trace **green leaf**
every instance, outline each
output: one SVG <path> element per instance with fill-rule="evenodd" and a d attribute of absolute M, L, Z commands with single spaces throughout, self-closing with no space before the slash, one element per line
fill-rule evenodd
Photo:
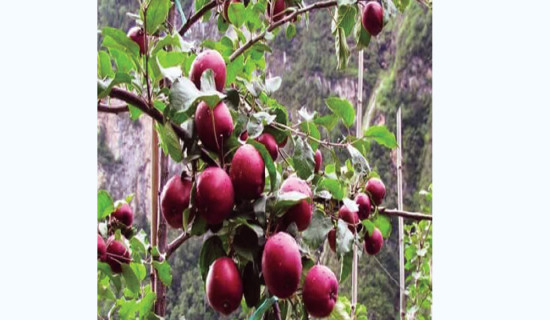
<path fill-rule="evenodd" d="M 289 192 L 281 193 L 277 194 L 276 201 L 273 210 L 274 216 L 280 216 L 288 211 L 292 207 L 300 202 L 304 200 L 311 201 L 310 197 L 308 195 L 295 191 L 291 191 L 293 192 Z"/>
<path fill-rule="evenodd" d="M 337 53 L 337 69 L 342 70 L 346 68 L 348 60 L 349 60 L 350 52 L 345 36 L 345 32 L 343 28 L 337 28 L 335 36 L 335 49 Z"/>
<path fill-rule="evenodd" d="M 375 226 L 370 220 L 364 219 L 366 220 L 362 220 L 361 222 L 365 227 L 368 233 L 368 234 L 372 234 L 373 230 L 374 230 Z"/>
<path fill-rule="evenodd" d="M 155 124 L 158 134 L 159 138 L 159 142 L 165 154 L 169 155 L 176 162 L 182 162 L 183 156 L 180 141 L 178 137 L 175 133 L 170 122 L 166 122 L 164 125 L 157 123 Z"/>
<path fill-rule="evenodd" d="M 310 145 L 299 137 L 296 137 L 295 142 L 294 154 L 292 158 L 293 161 L 293 165 L 297 175 L 302 179 L 306 180 L 313 174 L 315 163 L 314 157 L 314 153 Z"/>
<path fill-rule="evenodd" d="M 130 265 L 139 282 L 143 281 L 145 278 L 147 274 L 147 273 L 146 269 L 144 265 L 140 263 L 131 262 Z"/>
<path fill-rule="evenodd" d="M 373 222 L 375 226 L 379 229 L 382 234 L 383 238 L 387 239 L 391 234 L 392 228 L 392 226 L 390 218 L 384 215 L 382 215 L 378 214 Z"/>
<path fill-rule="evenodd" d="M 275 296 L 270 296 L 272 297 L 267 298 L 256 310 L 252 315 L 249 320 L 261 320 L 265 312 L 271 308 L 271 306 L 279 299 Z"/>
<path fill-rule="evenodd" d="M 99 190 L 97 196 L 98 217 L 98 221 L 102 220 L 114 211 L 114 204 L 112 199 L 108 192 L 104 190 Z"/>
<path fill-rule="evenodd" d="M 359 172 L 360 173 L 366 173 L 370 171 L 370 167 L 367 161 L 363 156 L 360 151 L 351 145 L 347 145 L 347 149 L 350 154 L 351 158 L 351 161 L 354 167 L 355 171 Z"/>
<path fill-rule="evenodd" d="M 342 302 L 340 298 L 346 298 L 344 297 L 339 297 L 339 298 L 332 311 L 330 315 L 328 320 L 350 320 L 349 310 L 346 310 L 346 305 Z M 348 304 L 349 306 L 349 301 Z"/>
<path fill-rule="evenodd" d="M 261 195 L 259 198 L 254 201 L 253 206 L 253 210 L 256 217 L 258 221 L 261 225 L 265 226 L 266 222 L 266 206 L 267 198 L 265 195 Z"/>
<path fill-rule="evenodd" d="M 144 297 L 140 300 L 139 305 L 139 309 L 140 319 L 144 319 L 147 315 L 151 314 L 156 298 L 156 294 L 152 291 L 150 285 L 148 285 L 145 289 L 145 293 Z"/>
<path fill-rule="evenodd" d="M 179 67 L 184 61 L 186 57 L 186 53 L 172 51 L 168 52 L 164 50 L 160 50 L 157 55 L 156 57 L 161 67 L 167 68 L 177 66 Z"/>
<path fill-rule="evenodd" d="M 132 58 L 137 59 L 139 56 L 139 45 L 128 37 L 122 30 L 110 27 L 104 27 L 101 32 L 104 37 L 103 40 L 102 45 L 107 48 L 113 48 L 122 50 L 128 53 Z"/>
<path fill-rule="evenodd" d="M 381 145 L 391 149 L 395 149 L 398 145 L 394 134 L 387 129 L 387 127 L 382 125 L 383 126 L 370 126 L 364 133 L 365 138 L 372 139 Z"/>
<path fill-rule="evenodd" d="M 338 200 L 342 200 L 345 196 L 345 188 L 338 179 L 326 178 L 322 178 L 322 180 L 317 185 L 319 189 L 323 189 L 329 191 L 334 198 Z"/>
<path fill-rule="evenodd" d="M 230 2 L 228 10 L 228 16 L 229 20 L 232 24 L 238 28 L 240 28 L 244 22 L 246 17 L 244 13 L 245 13 L 245 8 L 243 3 L 237 2 Z"/>
<path fill-rule="evenodd" d="M 98 51 L 98 76 L 101 78 L 112 77 L 114 76 L 114 72 L 112 68 L 111 61 L 108 53 L 104 51 Z"/>
<path fill-rule="evenodd" d="M 335 97 L 330 97 L 325 100 L 325 102 L 328 108 L 341 119 L 344 124 L 348 128 L 354 124 L 355 120 L 355 111 L 352 104 L 348 100 Z"/>
<path fill-rule="evenodd" d="M 150 0 L 150 1 L 147 7 L 146 16 L 146 20 L 147 34 L 151 34 L 155 33 L 159 26 L 167 19 L 169 11 L 171 4 L 170 0 Z"/>
<path fill-rule="evenodd" d="M 346 5 L 344 6 L 339 6 L 337 14 L 337 26 L 343 29 L 345 36 L 349 36 L 354 27 L 355 23 L 355 18 L 357 11 L 356 7 L 353 5 Z"/>
<path fill-rule="evenodd" d="M 337 124 L 339 117 L 334 114 L 330 114 L 332 115 L 327 115 L 320 117 L 315 118 L 314 121 L 315 124 L 320 125 L 326 128 L 329 132 L 332 131 Z"/>
<path fill-rule="evenodd" d="M 236 80 L 236 76 L 240 73 L 241 73 L 244 66 L 244 57 L 245 56 L 241 55 L 236 58 L 236 59 L 232 61 L 227 64 L 226 72 L 227 72 L 226 78 L 226 82 L 225 86 L 227 87 L 231 85 Z"/>
<path fill-rule="evenodd" d="M 136 66 L 134 62 L 127 53 L 123 50 L 118 49 L 114 48 L 109 48 L 109 52 L 114 60 L 118 72 L 127 73 L 131 71 L 136 69 Z"/>
<path fill-rule="evenodd" d="M 177 78 L 172 85 L 169 96 L 170 106 L 176 111 L 186 112 L 190 114 L 194 113 L 196 106 L 200 101 L 204 101 L 211 107 L 215 107 L 226 95 L 214 90 L 204 91 L 200 91 L 196 88 L 194 83 L 186 77 Z"/>
<path fill-rule="evenodd" d="M 341 219 L 338 219 L 338 224 L 336 234 L 336 251 L 340 256 L 351 251 L 354 237 L 353 233 L 349 229 L 347 223 Z"/>
<path fill-rule="evenodd" d="M 208 226 L 205 219 L 201 216 L 199 216 L 194 218 L 192 226 L 190 231 L 191 235 L 195 236 L 199 236 L 203 234 L 207 231 Z"/>
<path fill-rule="evenodd" d="M 171 285 L 172 280 L 171 267 L 169 263 L 165 260 L 161 262 L 157 261 L 152 262 L 153 266 L 157 271 L 160 279 L 163 284 L 168 287 Z"/>
<path fill-rule="evenodd" d="M 303 241 L 307 244 L 312 248 L 318 248 L 325 240 L 329 231 L 333 228 L 332 219 L 319 210 L 315 210 L 314 214 L 311 221 L 310 226 L 302 233 Z"/>
<path fill-rule="evenodd" d="M 277 177 L 277 173 L 275 165 L 272 158 L 271 157 L 265 146 L 259 142 L 249 138 L 247 141 L 248 144 L 250 144 L 256 148 L 260 154 L 268 171 L 269 177 L 270 177 L 271 191 L 275 191 L 274 190 L 276 186 Z"/>
<path fill-rule="evenodd" d="M 282 81 L 281 77 L 277 76 L 265 80 L 265 84 L 266 90 L 268 94 L 271 94 L 275 92 L 280 88 Z"/>
<path fill-rule="evenodd" d="M 136 295 L 139 294 L 140 287 L 140 283 L 133 269 L 129 265 L 125 263 L 121 263 L 122 271 L 123 278 L 125 279 L 127 287 L 132 292 Z"/>
<path fill-rule="evenodd" d="M 371 37 L 370 35 L 362 25 L 362 23 L 361 19 L 357 19 L 355 24 L 355 28 L 354 32 L 355 40 L 356 45 L 359 50 L 368 48 L 368 46 L 370 42 Z"/>
<path fill-rule="evenodd" d="M 339 280 L 340 284 L 344 283 L 347 279 L 351 273 L 353 256 L 353 251 L 351 251 L 346 253 L 342 256 L 341 263 L 340 277 Z"/>
<path fill-rule="evenodd" d="M 274 121 L 277 116 L 269 114 L 266 112 L 259 112 L 251 115 L 248 122 L 247 127 L 248 135 L 250 139 L 254 139 L 261 135 L 264 129 L 264 126 L 268 125 Z"/>
<path fill-rule="evenodd" d="M 301 130 L 309 136 L 318 140 L 320 140 L 321 136 L 321 135 L 317 127 L 314 123 L 313 121 L 305 121 L 300 123 L 300 126 Z M 318 142 L 313 140 L 313 139 L 308 138 L 308 140 L 313 151 L 316 151 L 318 147 L 319 143 Z"/>
<path fill-rule="evenodd" d="M 251 261 L 246 264 L 244 269 L 242 278 L 243 282 L 243 292 L 245 300 L 247 306 L 251 308 L 255 306 L 259 303 L 261 291 L 261 286 L 260 279 L 258 271 L 254 267 L 254 263 Z"/>
<path fill-rule="evenodd" d="M 107 81 L 103 81 L 98 79 L 98 99 L 101 99 L 109 95 L 110 92 L 113 87 L 119 84 L 124 83 L 131 84 L 133 79 L 130 75 L 125 73 L 117 72 L 114 77 L 113 79 L 108 79 Z"/>
<path fill-rule="evenodd" d="M 286 36 L 289 40 L 293 38 L 296 34 L 296 28 L 294 24 L 293 23 L 289 23 L 286 29 Z"/>
<path fill-rule="evenodd" d="M 210 265 L 218 258 L 226 256 L 221 239 L 215 235 L 207 239 L 204 243 L 201 249 L 199 259 L 199 267 L 203 281 L 205 281 Z"/>

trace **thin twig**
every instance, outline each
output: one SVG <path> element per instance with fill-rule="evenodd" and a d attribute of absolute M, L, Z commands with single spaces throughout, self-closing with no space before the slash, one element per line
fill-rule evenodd
<path fill-rule="evenodd" d="M 191 236 L 189 233 L 182 233 L 174 240 L 170 243 L 168 244 L 166 252 L 166 259 L 168 259 L 184 242 L 188 240 Z"/>
<path fill-rule="evenodd" d="M 350 144 L 348 143 L 339 143 L 322 140 L 320 140 L 309 135 L 308 134 L 292 128 L 292 127 L 274 121 L 270 124 L 275 127 L 278 127 L 278 129 L 288 130 L 295 134 L 296 135 L 303 137 L 305 137 L 322 145 L 326 147 L 328 146 L 339 147 L 346 147 Z"/>
<path fill-rule="evenodd" d="M 100 112 L 116 114 L 126 112 L 130 111 L 127 104 L 115 106 L 110 106 L 107 104 L 103 104 L 105 103 L 98 102 L 98 111 Z"/>
<path fill-rule="evenodd" d="M 274 315 L 276 320 L 281 320 L 281 314 L 279 306 L 277 301 L 275 301 L 273 305 Z"/>
<path fill-rule="evenodd" d="M 426 213 L 411 212 L 394 209 L 389 209 L 381 207 L 379 207 L 379 212 L 384 215 L 391 216 L 396 216 L 410 219 L 415 220 L 427 220 L 432 221 L 432 215 L 424 214 Z"/>
<path fill-rule="evenodd" d="M 230 61 L 234 60 L 248 49 L 257 42 L 265 38 L 267 32 L 270 32 L 281 25 L 293 19 L 297 16 L 313 10 L 322 8 L 331 7 L 337 5 L 337 0 L 330 0 L 328 1 L 322 1 L 315 3 L 311 5 L 298 10 L 278 21 L 269 25 L 267 29 L 255 37 L 252 38 L 241 47 L 234 52 L 230 57 Z"/>
<path fill-rule="evenodd" d="M 213 0 L 211 1 L 205 5 L 198 11 L 188 19 L 184 25 L 179 29 L 178 33 L 183 37 L 184 35 L 192 26 L 195 23 L 210 10 L 216 6 L 217 4 L 217 0 Z"/>

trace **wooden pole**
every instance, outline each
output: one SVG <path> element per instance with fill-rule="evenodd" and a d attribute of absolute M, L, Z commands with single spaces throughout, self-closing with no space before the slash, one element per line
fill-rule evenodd
<path fill-rule="evenodd" d="M 362 105 L 363 99 L 362 95 L 363 79 L 363 61 L 364 57 L 363 55 L 364 51 L 360 49 L 358 57 L 358 74 L 357 97 L 356 124 L 356 137 L 360 138 L 363 134 L 362 125 Z M 352 283 L 351 306 L 351 318 L 353 319 L 357 318 L 355 314 L 357 301 L 358 271 L 358 248 L 354 241 L 353 249 L 352 270 L 351 278 Z"/>
<path fill-rule="evenodd" d="M 400 291 L 400 316 L 402 320 L 405 319 L 405 311 L 406 307 L 405 302 L 405 285 L 404 256 L 404 243 L 403 236 L 404 232 L 403 227 L 403 217 L 398 217 L 399 233 L 399 269 L 400 275 L 399 279 Z M 396 119 L 397 117 L 397 139 L 398 143 L 397 156 L 397 182 L 398 204 L 398 210 L 403 210 L 402 169 L 402 146 L 401 123 L 401 107 L 398 108 Z"/>

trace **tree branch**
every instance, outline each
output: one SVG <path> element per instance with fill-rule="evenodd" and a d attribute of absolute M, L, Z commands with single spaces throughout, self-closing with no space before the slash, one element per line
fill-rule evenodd
<path fill-rule="evenodd" d="M 127 104 L 125 104 L 117 106 L 110 106 L 107 104 L 103 104 L 105 103 L 98 102 L 98 111 L 100 112 L 116 114 L 126 112 L 130 111 L 129 110 Z"/>
<path fill-rule="evenodd" d="M 379 212 L 384 215 L 391 216 L 397 216 L 409 219 L 416 220 L 428 220 L 432 221 L 432 215 L 426 214 L 425 213 L 411 212 L 394 209 L 389 209 L 381 207 L 379 207 Z"/>
<path fill-rule="evenodd" d="M 295 11 L 291 14 L 276 22 L 269 25 L 267 29 L 255 37 L 252 38 L 241 47 L 234 52 L 230 57 L 230 61 L 234 60 L 248 49 L 254 44 L 259 41 L 265 38 L 266 32 L 270 32 L 279 26 L 293 19 L 297 16 L 313 10 L 323 8 L 335 6 L 337 5 L 337 0 L 329 0 L 327 1 L 323 1 L 317 2 L 311 5 Z"/>
<path fill-rule="evenodd" d="M 205 5 L 198 11 L 187 20 L 185 24 L 181 27 L 178 33 L 183 37 L 186 32 L 191 28 L 193 24 L 197 22 L 200 18 L 217 5 L 217 0 L 213 0 L 211 1 Z"/>
<path fill-rule="evenodd" d="M 166 255 L 166 259 L 167 259 L 187 240 L 192 236 L 188 233 L 183 233 L 181 234 L 167 246 Z"/>
<path fill-rule="evenodd" d="M 276 320 L 281 320 L 281 314 L 279 306 L 277 301 L 275 301 L 273 305 L 274 315 Z"/>

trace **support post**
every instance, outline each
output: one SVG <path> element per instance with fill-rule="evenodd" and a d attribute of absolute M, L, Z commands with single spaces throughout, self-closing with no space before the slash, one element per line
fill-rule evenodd
<path fill-rule="evenodd" d="M 363 58 L 364 60 L 363 50 L 360 50 L 358 56 L 358 73 L 357 96 L 356 125 L 356 137 L 360 138 L 363 134 L 362 125 L 362 105 L 363 99 L 362 95 L 363 81 Z M 358 268 L 358 247 L 354 241 L 353 248 L 352 270 L 351 277 L 352 275 L 351 311 L 351 320 L 356 319 L 356 306 L 357 302 Z"/>
<path fill-rule="evenodd" d="M 400 308 L 400 316 L 401 320 L 405 319 L 405 311 L 406 307 L 405 302 L 405 282 L 404 259 L 404 241 L 403 237 L 404 233 L 403 226 L 403 217 L 398 217 L 399 235 L 399 269 L 400 275 L 399 279 L 400 291 L 400 298 L 399 302 Z M 401 123 L 401 107 L 399 107 L 396 117 L 397 119 L 397 140 L 398 144 L 397 155 L 397 182 L 398 204 L 398 210 L 403 210 L 403 206 L 402 163 L 402 146 Z"/>

